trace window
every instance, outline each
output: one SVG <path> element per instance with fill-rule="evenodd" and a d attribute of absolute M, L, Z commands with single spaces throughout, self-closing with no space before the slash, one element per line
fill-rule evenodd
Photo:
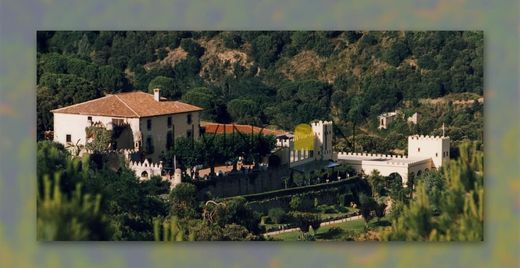
<path fill-rule="evenodd" d="M 191 138 L 192 134 L 192 131 L 191 130 L 187 130 L 186 132 L 186 136 L 189 138 Z"/>
<path fill-rule="evenodd" d="M 167 125 L 169 129 L 172 125 L 172 117 L 171 116 L 167 118 Z"/>
<path fill-rule="evenodd" d="M 166 149 L 170 149 L 173 143 L 173 138 L 172 131 L 168 131 L 166 135 Z"/>
<path fill-rule="evenodd" d="M 87 119 L 87 121 L 92 121 L 92 116 L 88 116 Z"/>
<path fill-rule="evenodd" d="M 147 121 L 147 130 L 151 130 L 152 126 L 152 121 L 153 120 L 149 119 Z"/>
<path fill-rule="evenodd" d="M 435 153 L 436 158 L 438 155 L 438 153 Z"/>
<path fill-rule="evenodd" d="M 68 134 L 66 136 L 66 142 L 71 142 L 72 138 L 71 140 L 71 136 L 72 135 Z"/>
<path fill-rule="evenodd" d="M 191 124 L 192 122 L 192 114 L 187 114 L 187 124 Z"/>
<path fill-rule="evenodd" d="M 124 120 L 122 119 L 117 119 L 113 118 L 112 120 L 112 124 L 115 126 L 120 126 L 124 124 Z"/>
<path fill-rule="evenodd" d="M 154 151 L 152 137 L 150 136 L 148 136 L 146 140 L 146 151 L 148 154 L 152 154 Z"/>
<path fill-rule="evenodd" d="M 418 148 L 418 152 L 420 152 L 420 148 Z"/>

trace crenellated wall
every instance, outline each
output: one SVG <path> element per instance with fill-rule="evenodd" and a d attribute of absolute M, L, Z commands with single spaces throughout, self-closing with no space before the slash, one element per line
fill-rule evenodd
<path fill-rule="evenodd" d="M 444 162 L 450 160 L 449 150 L 450 152 L 450 138 L 443 136 L 431 136 L 415 135 L 408 137 L 408 153 L 409 157 L 418 158 L 431 158 L 436 169 L 437 168 L 441 167 Z"/>
<path fill-rule="evenodd" d="M 133 170 L 134 170 L 137 176 L 142 180 L 151 178 L 153 176 L 161 176 L 161 172 L 163 167 L 162 162 L 158 163 L 150 163 L 146 158 L 143 162 L 135 161 L 131 161 L 128 163 L 128 167 Z"/>
<path fill-rule="evenodd" d="M 380 154 L 366 153 L 360 153 L 344 152 L 341 152 L 337 153 L 337 159 L 340 159 L 348 157 L 365 157 L 382 158 L 387 159 L 385 158 L 394 159 L 408 159 L 408 157 L 407 156 L 399 155 Z"/>

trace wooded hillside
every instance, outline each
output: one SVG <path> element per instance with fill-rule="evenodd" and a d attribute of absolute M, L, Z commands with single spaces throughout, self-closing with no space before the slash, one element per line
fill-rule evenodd
<path fill-rule="evenodd" d="M 483 95 L 483 32 L 475 32 L 269 32 L 38 32 L 37 45 L 37 65 L 38 137 L 42 139 L 43 131 L 52 129 L 52 115 L 49 110 L 102 96 L 107 93 L 127 91 L 136 89 L 147 91 L 159 86 L 166 97 L 185 101 L 205 108 L 202 119 L 220 122 L 234 122 L 290 129 L 297 124 L 316 119 L 333 119 L 339 127 L 348 122 L 360 122 L 359 126 L 374 120 L 378 114 L 399 108 L 407 101 L 441 97 L 451 93 L 469 92 Z"/>

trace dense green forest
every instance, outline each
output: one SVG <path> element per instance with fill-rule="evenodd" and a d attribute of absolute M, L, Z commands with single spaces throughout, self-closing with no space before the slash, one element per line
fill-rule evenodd
<path fill-rule="evenodd" d="M 422 99 L 465 93 L 483 96 L 483 32 L 341 32 L 337 31 L 319 32 L 310 31 L 280 32 L 120 32 L 114 31 L 92 32 L 41 32 L 37 33 L 37 131 L 39 140 L 43 137 L 43 131 L 52 129 L 52 115 L 49 110 L 102 96 L 108 93 L 161 88 L 166 97 L 185 101 L 206 108 L 202 116 L 204 120 L 220 122 L 235 122 L 274 127 L 289 130 L 299 123 L 306 123 L 314 119 L 334 119 L 338 138 L 345 137 L 339 145 L 353 151 L 353 144 L 349 139 L 355 129 L 361 135 L 359 149 L 366 150 L 374 149 L 370 145 L 387 135 L 374 135 L 374 122 L 380 113 L 395 110 Z M 466 126 L 476 116 L 474 110 L 482 114 L 481 105 L 459 117 L 460 111 L 450 114 L 446 107 L 440 116 L 429 118 L 428 106 L 415 104 L 416 109 L 424 112 L 425 123 L 407 131 L 423 134 L 432 134 L 443 123 L 447 124 L 448 133 L 471 139 L 476 137 L 481 140 L 482 125 Z M 390 134 L 398 135 L 404 133 L 400 130 Z"/>

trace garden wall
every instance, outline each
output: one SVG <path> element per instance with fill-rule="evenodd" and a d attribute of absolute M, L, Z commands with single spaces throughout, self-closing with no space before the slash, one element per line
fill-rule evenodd
<path fill-rule="evenodd" d="M 212 198 L 220 198 L 259 193 L 281 189 L 284 187 L 284 183 L 281 178 L 290 176 L 290 170 L 287 165 L 276 168 L 270 168 L 263 170 L 258 170 L 250 171 L 246 173 L 241 171 L 220 176 L 215 177 L 207 180 L 194 182 L 197 188 L 198 198 L 204 199 L 204 195 L 208 195 Z"/>
<path fill-rule="evenodd" d="M 247 206 L 256 211 L 264 213 L 267 213 L 269 209 L 279 207 L 287 211 L 291 210 L 290 206 L 290 202 L 293 196 L 299 196 L 302 200 L 302 207 L 310 209 L 314 207 L 315 198 L 320 205 L 328 205 L 339 204 L 341 199 L 343 199 L 344 204 L 348 204 L 351 202 L 357 203 L 357 197 L 359 192 L 367 192 L 367 187 L 366 182 L 356 177 L 347 180 L 343 180 L 335 182 L 325 183 L 315 185 L 279 190 L 265 193 L 242 196 L 247 199 Z"/>

